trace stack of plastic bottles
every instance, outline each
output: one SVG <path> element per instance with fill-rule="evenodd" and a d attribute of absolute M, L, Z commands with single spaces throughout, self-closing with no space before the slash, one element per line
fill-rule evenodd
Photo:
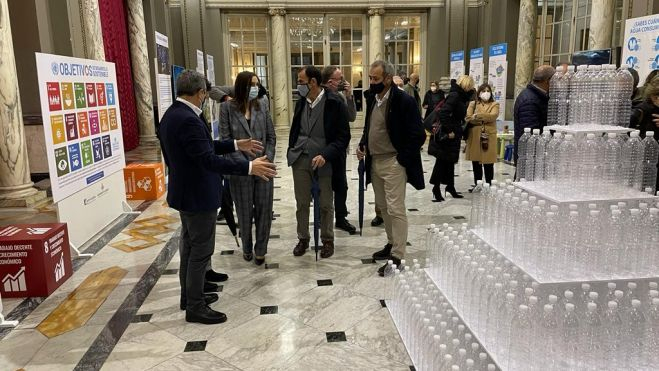
<path fill-rule="evenodd" d="M 615 133 L 589 133 L 583 136 L 556 132 L 553 136 L 546 130 L 541 136 L 539 130 L 526 129 L 524 133 L 519 139 L 518 152 L 517 180 L 545 182 L 540 184 L 547 192 L 560 193 L 569 192 L 581 197 L 609 198 L 622 195 L 632 197 L 638 192 L 647 192 L 653 195 L 656 191 L 657 165 L 659 158 L 659 144 L 651 131 L 645 132 L 643 140 L 638 131 L 632 131 L 630 135 Z"/>
<path fill-rule="evenodd" d="M 557 67 L 557 73 L 552 77 L 550 84 L 548 114 L 548 125 L 568 125 L 593 126 L 607 125 L 628 127 L 630 122 L 631 102 L 633 91 L 633 78 L 626 64 L 616 71 L 615 65 L 579 65 L 575 71 L 575 66 L 568 66 L 566 73 L 561 67 Z"/>

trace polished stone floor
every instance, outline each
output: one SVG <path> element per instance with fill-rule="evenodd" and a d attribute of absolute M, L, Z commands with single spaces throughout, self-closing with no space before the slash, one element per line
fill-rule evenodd
<path fill-rule="evenodd" d="M 274 220 L 266 267 L 246 262 L 226 225 L 218 225 L 213 267 L 229 274 L 231 278 L 220 287 L 220 300 L 210 306 L 227 314 L 227 323 L 212 326 L 185 323 L 183 311 L 179 311 L 178 254 L 179 221 L 177 213 L 169 208 L 163 200 L 141 204 L 141 215 L 122 218 L 101 233 L 96 241 L 83 247 L 96 253 L 91 259 L 76 259 L 74 276 L 49 297 L 26 300 L 4 299 L 5 315 L 22 321 L 15 330 L 0 329 L 0 370 L 97 370 L 380 370 L 409 370 L 411 362 L 382 301 L 384 280 L 376 275 L 377 265 L 369 257 L 385 244 L 384 228 L 369 226 L 374 215 L 372 190 L 368 189 L 363 236 L 336 231 L 336 251 L 333 257 L 316 262 L 313 252 L 296 258 L 291 253 L 296 241 L 295 210 L 291 170 L 285 166 L 286 132 L 280 132 L 278 148 L 279 177 L 275 179 Z M 463 223 L 469 218 L 471 195 L 466 192 L 472 182 L 471 163 L 461 162 L 456 168 L 456 189 L 464 191 L 465 199 L 447 198 L 447 202 L 433 203 L 430 188 L 418 192 L 408 186 L 407 203 L 409 223 L 408 259 L 424 259 L 424 230 L 429 223 Z M 94 283 L 88 277 L 103 277 L 106 272 L 125 272 L 119 280 L 97 279 L 96 286 L 106 294 L 102 301 L 89 299 L 98 308 L 91 312 L 77 293 Z M 348 179 L 351 186 L 348 202 L 351 222 L 357 224 L 357 160 L 350 155 Z M 507 165 L 497 164 L 496 179 L 506 179 L 513 170 Z M 429 178 L 433 163 L 424 152 L 424 167 Z M 81 315 L 58 316 L 63 306 Z M 353 139 L 349 150 L 352 154 L 358 140 Z"/>

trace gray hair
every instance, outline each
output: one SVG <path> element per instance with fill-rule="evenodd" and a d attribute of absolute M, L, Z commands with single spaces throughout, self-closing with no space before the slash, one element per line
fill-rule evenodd
<path fill-rule="evenodd" d="M 533 76 L 533 82 L 540 82 L 549 81 L 555 73 L 556 71 L 554 67 L 547 65 L 542 65 L 535 70 Z"/>
<path fill-rule="evenodd" d="M 206 90 L 207 87 L 205 75 L 193 70 L 184 70 L 177 79 L 176 84 L 176 90 L 177 96 L 191 96 L 196 94 L 200 90 Z"/>
<path fill-rule="evenodd" d="M 395 75 L 395 71 L 394 66 L 390 63 L 386 61 L 382 60 L 376 60 L 371 64 L 371 68 L 374 68 L 381 67 L 384 73 L 383 77 L 388 77 L 393 76 Z"/>

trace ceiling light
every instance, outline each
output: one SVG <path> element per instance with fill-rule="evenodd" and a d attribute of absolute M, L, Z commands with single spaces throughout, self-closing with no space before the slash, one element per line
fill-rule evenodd
<path fill-rule="evenodd" d="M 239 45 L 237 43 L 233 42 L 230 43 L 230 44 L 232 48 L 239 48 Z"/>
<path fill-rule="evenodd" d="M 403 20 L 401 23 L 402 26 L 406 26 L 408 25 L 408 21 L 407 20 Z"/>

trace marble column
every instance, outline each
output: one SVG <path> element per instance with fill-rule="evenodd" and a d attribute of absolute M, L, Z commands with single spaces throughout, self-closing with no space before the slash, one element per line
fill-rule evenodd
<path fill-rule="evenodd" d="M 535 49 L 537 21 L 538 15 L 537 0 L 521 0 L 519 18 L 517 40 L 517 50 L 515 76 L 515 99 L 532 79 L 534 68 Z"/>
<path fill-rule="evenodd" d="M 132 68 L 140 137 L 140 145 L 145 146 L 160 146 L 155 133 L 154 115 L 153 108 L 153 99 L 150 80 L 151 73 L 149 68 L 151 64 L 149 60 L 148 53 L 147 39 L 142 0 L 128 0 L 128 20 L 131 61 Z"/>
<path fill-rule="evenodd" d="M 271 25 L 272 33 L 271 37 L 272 47 L 272 59 L 270 63 L 273 67 L 273 88 L 272 92 L 274 110 L 272 111 L 274 123 L 276 127 L 286 127 L 290 126 L 289 111 L 289 99 L 291 94 L 291 90 L 289 86 L 289 65 L 285 47 L 287 42 L 286 33 L 287 33 L 285 16 L 287 11 L 282 8 L 272 8 L 268 10 L 271 17 Z"/>
<path fill-rule="evenodd" d="M 86 58 L 101 61 L 105 61 L 104 43 L 103 38 L 98 0 L 78 0 L 80 8 L 80 16 L 82 25 L 83 37 L 83 44 Z"/>
<path fill-rule="evenodd" d="M 369 20 L 369 50 L 368 59 L 370 63 L 374 62 L 376 60 L 380 60 L 384 59 L 384 41 L 383 22 L 382 18 L 386 11 L 382 8 L 371 8 L 368 10 Z"/>
<path fill-rule="evenodd" d="M 23 207 L 30 206 L 45 198 L 45 192 L 40 192 L 35 189 L 31 180 L 29 163 L 24 131 L 21 106 L 14 51 L 8 6 L 8 0 L 0 0 L 0 207 Z"/>
<path fill-rule="evenodd" d="M 614 14 L 615 0 L 592 0 L 592 6 L 589 36 L 589 49 L 605 49 L 611 47 L 615 18 Z"/>

